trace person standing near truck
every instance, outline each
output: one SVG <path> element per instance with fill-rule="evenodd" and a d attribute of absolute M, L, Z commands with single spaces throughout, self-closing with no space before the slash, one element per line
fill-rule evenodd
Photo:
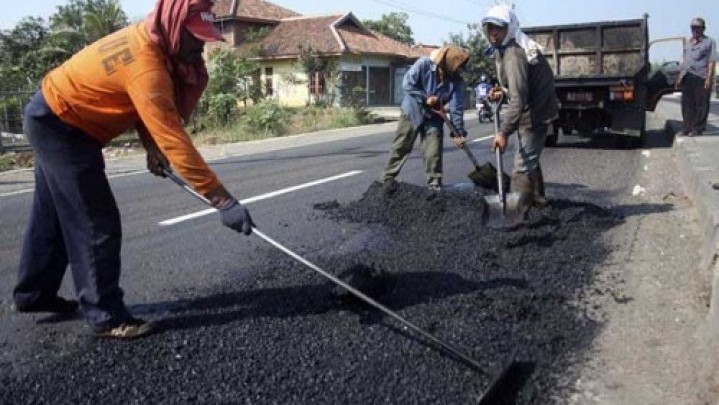
<path fill-rule="evenodd" d="M 228 192 L 197 151 L 183 128 L 207 84 L 207 74 L 202 54 L 205 42 L 222 40 L 222 35 L 213 25 L 212 0 L 158 0 L 154 10 L 146 19 L 109 35 L 86 47 L 44 78 L 41 87 L 25 109 L 25 131 L 35 153 L 35 194 L 22 248 L 17 282 L 13 295 L 16 311 L 23 313 L 46 312 L 65 314 L 74 313 L 79 305 L 96 336 L 123 339 L 137 338 L 153 332 L 153 324 L 131 316 L 123 301 L 123 292 L 119 285 L 122 230 L 119 211 L 105 173 L 102 147 L 111 139 L 132 128 L 136 128 L 147 152 L 148 170 L 162 176 L 169 163 L 219 210 L 223 225 L 250 235 L 253 224 L 247 209 Z M 79 302 L 58 297 L 58 291 L 69 263 Z"/>
<path fill-rule="evenodd" d="M 676 84 L 677 89 L 681 87 L 682 94 L 681 101 L 683 125 L 683 135 L 688 136 L 701 135 L 705 131 L 708 114 L 708 110 L 716 58 L 716 44 L 714 40 L 704 34 L 706 28 L 705 19 L 698 17 L 692 20 L 690 25 L 692 36 L 686 43 L 684 53 L 681 72 Z"/>
<path fill-rule="evenodd" d="M 494 55 L 500 87 L 495 87 L 490 95 L 493 100 L 503 96 L 508 102 L 508 107 L 499 132 L 494 137 L 493 147 L 504 153 L 507 143 L 507 138 L 514 132 L 518 132 L 518 144 L 511 181 L 511 190 L 519 194 L 518 210 L 521 214 L 516 227 L 522 226 L 529 207 L 546 205 L 543 174 L 540 162 L 540 158 L 548 131 L 548 125 L 558 117 L 558 105 L 554 84 L 554 75 L 550 66 L 541 52 L 541 47 L 522 32 L 515 12 L 507 6 L 499 5 L 491 8 L 482 20 L 482 25 L 485 35 L 491 46 L 487 51 Z"/>

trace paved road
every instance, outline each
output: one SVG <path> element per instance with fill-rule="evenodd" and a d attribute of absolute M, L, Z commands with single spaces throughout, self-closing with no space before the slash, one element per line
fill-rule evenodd
<path fill-rule="evenodd" d="M 253 275 L 255 258 L 267 253 L 268 247 L 256 238 L 245 238 L 223 228 L 215 213 L 191 219 L 183 217 L 206 208 L 170 182 L 144 174 L 116 177 L 111 182 L 123 216 L 124 233 L 122 282 L 128 303 L 137 314 L 150 318 L 159 318 L 186 300 L 202 296 L 222 285 Z M 312 256 L 329 254 L 362 230 L 357 227 L 336 225 L 322 218 L 313 207 L 317 203 L 331 201 L 348 202 L 357 199 L 378 176 L 385 161 L 394 126 L 386 126 L 342 133 L 325 142 L 217 159 L 211 165 L 229 189 L 242 199 L 253 199 L 249 207 L 257 224 L 267 233 L 300 253 Z M 612 138 L 564 137 L 557 148 L 547 149 L 543 157 L 549 196 L 589 201 L 616 208 L 617 212 L 630 216 L 661 212 L 661 207 L 640 204 L 632 195 L 643 158 L 640 150 L 616 150 Z M 32 372 L 48 350 L 58 353 L 85 339 L 85 326 L 81 320 L 46 324 L 47 318 L 12 315 L 9 299 L 19 255 L 20 241 L 32 195 L 16 188 L 12 194 L 0 197 L 0 320 L 0 370 L 15 373 Z M 447 184 L 465 184 L 471 167 L 464 155 L 446 142 L 445 175 Z M 418 184 L 424 183 L 420 155 L 415 152 L 402 172 L 401 180 Z M 672 142 L 662 134 L 663 123 L 651 123 L 650 148 L 669 148 Z M 487 140 L 473 143 L 472 147 L 481 161 L 492 158 Z M 482 139 L 492 131 L 490 123 L 478 127 L 472 124 L 473 139 Z M 69 275 L 64 288 L 64 295 L 72 295 Z M 621 251 L 628 240 L 618 240 L 613 245 Z M 160 226 L 166 220 L 178 220 L 174 225 Z M 619 239 L 629 237 L 627 233 L 620 233 Z"/>

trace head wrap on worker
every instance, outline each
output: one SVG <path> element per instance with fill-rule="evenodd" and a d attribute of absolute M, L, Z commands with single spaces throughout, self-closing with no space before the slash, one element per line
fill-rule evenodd
<path fill-rule="evenodd" d="M 214 26 L 214 15 L 211 11 L 215 0 L 158 0 L 153 11 L 145 19 L 145 24 L 151 42 L 160 47 L 168 57 L 167 67 L 173 79 L 175 87 L 175 103 L 178 111 L 183 120 L 187 121 L 198 102 L 208 82 L 208 75 L 204 59 L 200 58 L 192 63 L 180 61 L 177 57 L 180 47 L 182 32 L 185 28 L 198 39 L 207 42 L 224 40 L 221 34 Z"/>
<path fill-rule="evenodd" d="M 527 57 L 528 63 L 535 64 L 538 62 L 538 56 L 543 52 L 543 47 L 526 35 L 520 28 L 520 24 L 516 13 L 509 7 L 505 5 L 496 5 L 490 9 L 482 20 L 482 26 L 486 37 L 488 33 L 486 25 L 491 24 L 508 28 L 507 34 L 499 48 L 503 48 L 507 46 L 511 40 L 515 40 L 518 45 L 523 48 Z M 494 48 L 490 48 L 488 53 L 494 52 Z"/>
<path fill-rule="evenodd" d="M 455 45 L 446 45 L 434 50 L 430 54 L 430 59 L 437 65 L 442 67 L 447 75 L 451 77 L 456 76 L 461 68 L 469 62 L 469 54 L 465 51 Z"/>

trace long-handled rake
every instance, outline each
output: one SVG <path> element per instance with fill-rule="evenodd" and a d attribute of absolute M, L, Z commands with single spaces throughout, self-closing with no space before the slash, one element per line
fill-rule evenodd
<path fill-rule="evenodd" d="M 282 252 L 313 270 L 337 285 L 343 288 L 356 297 L 394 319 L 420 335 L 463 361 L 467 364 L 479 371 L 483 371 L 483 366 L 477 361 L 463 351 L 448 343 L 434 336 L 373 299 L 355 288 L 284 246 L 253 226 L 252 233 Z M 516 349 L 510 355 L 495 375 L 490 384 L 477 400 L 481 403 L 488 394 L 493 391 L 507 373 L 508 369 L 513 365 L 516 354 Z M 183 180 L 167 169 L 163 169 L 164 174 L 183 189 L 207 205 L 212 206 L 210 201 L 191 187 Z"/>

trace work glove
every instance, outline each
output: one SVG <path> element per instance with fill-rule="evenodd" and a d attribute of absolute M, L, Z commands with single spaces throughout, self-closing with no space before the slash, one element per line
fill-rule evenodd
<path fill-rule="evenodd" d="M 236 231 L 241 232 L 246 235 L 250 235 L 252 233 L 252 229 L 255 225 L 251 218 L 249 213 L 245 206 L 235 199 L 232 199 L 231 201 L 223 206 L 219 209 L 221 217 L 222 224 Z"/>

